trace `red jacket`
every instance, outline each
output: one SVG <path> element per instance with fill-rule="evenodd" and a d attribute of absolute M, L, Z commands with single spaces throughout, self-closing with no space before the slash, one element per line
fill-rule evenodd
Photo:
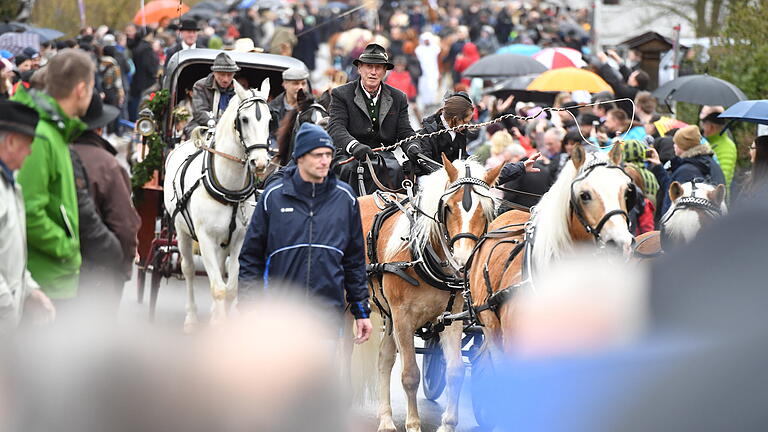
<path fill-rule="evenodd" d="M 653 231 L 655 228 L 654 219 L 655 207 L 651 201 L 646 198 L 644 200 L 645 203 L 644 210 L 642 213 L 638 215 L 638 225 L 636 231 L 636 235 L 642 234 L 646 232 Z"/>
<path fill-rule="evenodd" d="M 409 72 L 405 71 L 399 72 L 394 70 L 389 73 L 389 77 L 385 80 L 387 84 L 404 92 L 409 100 L 414 100 L 417 94 L 417 90 L 415 85 Z"/>

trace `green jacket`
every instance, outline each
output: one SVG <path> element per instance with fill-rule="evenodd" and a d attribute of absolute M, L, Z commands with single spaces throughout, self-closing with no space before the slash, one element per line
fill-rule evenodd
<path fill-rule="evenodd" d="M 27 266 L 33 277 L 49 297 L 56 299 L 65 299 L 75 297 L 77 293 L 79 271 L 81 263 L 79 236 L 79 219 L 77 198 L 72 165 L 68 144 L 86 129 L 85 123 L 76 118 L 68 118 L 54 99 L 44 93 L 33 90 L 27 91 L 20 86 L 12 99 L 35 109 L 41 115 L 36 130 L 37 135 L 32 144 L 32 151 L 17 174 L 17 181 L 22 187 L 26 211 L 28 262 Z"/>
<path fill-rule="evenodd" d="M 735 144 L 727 135 L 717 133 L 707 137 L 711 147 L 715 154 L 723 172 L 726 182 L 726 189 L 729 190 L 732 179 L 734 175 L 737 159 L 737 148 Z"/>

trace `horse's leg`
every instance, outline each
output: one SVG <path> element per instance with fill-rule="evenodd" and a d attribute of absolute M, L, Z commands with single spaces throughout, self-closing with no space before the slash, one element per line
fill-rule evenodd
<path fill-rule="evenodd" d="M 465 374 L 465 369 L 461 354 L 462 322 L 455 322 L 446 328 L 440 335 L 440 342 L 446 362 L 446 391 L 447 403 L 441 421 L 441 425 L 437 432 L 453 432 L 458 424 L 458 409 L 460 392 Z M 454 308 L 454 313 L 461 310 L 461 302 L 456 301 L 458 309 Z"/>
<path fill-rule="evenodd" d="M 229 253 L 228 251 L 229 261 L 227 267 L 226 296 L 226 312 L 230 310 L 232 304 L 235 300 L 237 296 L 238 288 L 239 262 L 239 257 L 244 238 L 244 230 L 239 230 L 240 232 L 233 233 L 233 238 L 230 244 Z"/>
<path fill-rule="evenodd" d="M 194 255 L 192 246 L 193 242 L 191 237 L 177 228 L 177 233 L 176 237 L 179 250 L 181 257 L 181 269 L 185 279 L 187 291 L 186 314 L 184 324 L 184 331 L 187 333 L 193 332 L 198 323 L 197 308 L 195 303 L 194 288 L 195 267 L 193 259 Z"/>
<path fill-rule="evenodd" d="M 391 375 L 397 352 L 397 349 L 393 335 L 391 334 L 392 326 L 391 320 L 387 320 L 385 331 L 379 347 L 378 366 L 378 371 L 379 375 L 378 380 L 379 405 L 378 410 L 379 423 L 378 432 L 392 432 L 396 431 L 392 415 L 391 397 L 390 390 Z"/>
<path fill-rule="evenodd" d="M 222 271 L 226 254 L 225 249 L 221 248 L 217 241 L 209 237 L 206 233 L 198 235 L 201 253 L 206 271 L 210 284 L 211 294 L 213 298 L 211 321 L 212 326 L 221 323 L 226 317 L 226 285 L 223 279 Z"/>
<path fill-rule="evenodd" d="M 392 311 L 393 316 L 394 332 L 394 336 L 397 342 L 397 347 L 400 353 L 402 366 L 402 372 L 401 377 L 402 385 L 407 397 L 406 432 L 420 432 L 420 421 L 417 404 L 417 393 L 420 381 L 419 369 L 416 360 L 414 341 L 414 333 L 417 327 L 406 313 L 398 313 L 394 305 Z"/>

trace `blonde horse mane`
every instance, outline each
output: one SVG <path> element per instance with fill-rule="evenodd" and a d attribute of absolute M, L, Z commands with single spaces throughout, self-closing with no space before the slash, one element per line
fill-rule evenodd
<path fill-rule="evenodd" d="M 573 250 L 574 244 L 570 234 L 570 204 L 571 184 L 578 174 L 572 161 L 568 161 L 559 175 L 557 180 L 548 191 L 542 197 L 535 210 L 535 244 L 532 255 L 535 268 L 546 268 L 547 264 L 554 260 L 558 260 Z M 600 159 L 610 163 L 607 154 L 595 152 L 588 154 L 583 166 L 587 165 L 595 159 Z"/>
<path fill-rule="evenodd" d="M 416 219 L 410 233 L 407 231 L 409 227 L 405 215 L 401 215 L 394 228 L 391 238 L 400 240 L 388 242 L 384 257 L 391 258 L 407 246 L 408 242 L 402 239 L 409 238 L 420 251 L 431 241 L 437 241 L 441 235 L 440 227 L 437 222 L 440 199 L 445 193 L 450 183 L 448 173 L 444 168 L 419 178 L 418 196 L 415 203 L 423 213 L 429 216 L 420 215 Z M 466 166 L 470 167 L 471 176 L 480 179 L 484 178 L 486 171 L 484 167 L 472 157 L 466 160 L 454 160 L 453 165 L 461 176 L 465 176 Z M 495 215 L 496 201 L 491 195 L 481 194 L 473 187 L 473 202 L 479 202 L 487 221 L 492 221 Z"/>

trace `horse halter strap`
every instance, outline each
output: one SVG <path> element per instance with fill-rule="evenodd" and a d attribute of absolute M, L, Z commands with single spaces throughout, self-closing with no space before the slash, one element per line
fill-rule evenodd
<path fill-rule="evenodd" d="M 629 225 L 629 216 L 626 210 L 619 209 L 615 209 L 608 212 L 601 218 L 595 227 L 591 226 L 584 215 L 582 209 L 577 200 L 573 188 L 576 183 L 582 181 L 596 168 L 602 166 L 607 168 L 618 169 L 629 178 L 625 171 L 620 166 L 610 165 L 604 161 L 593 160 L 590 164 L 589 162 L 580 175 L 572 181 L 570 189 L 570 204 L 571 210 L 576 216 L 578 220 L 585 230 L 594 237 L 596 242 L 600 240 L 600 233 L 604 226 L 610 218 L 616 215 L 622 215 Z"/>
<path fill-rule="evenodd" d="M 689 196 L 679 198 L 674 204 L 673 209 L 659 222 L 663 230 L 664 226 L 678 210 L 691 209 L 698 209 L 703 211 L 713 217 L 717 217 L 722 216 L 722 210 L 709 200 L 705 198 Z"/>
<path fill-rule="evenodd" d="M 269 150 L 269 146 L 268 142 L 249 145 L 245 142 L 242 131 L 242 123 L 239 115 L 238 115 L 235 123 L 235 127 L 240 143 L 245 150 L 247 156 L 252 150 L 262 149 Z M 267 104 L 266 99 L 261 96 L 257 95 L 251 90 L 252 96 L 245 99 L 240 102 L 237 109 L 238 114 L 243 109 L 250 106 L 255 103 L 260 103 Z M 261 120 L 261 110 L 256 110 L 256 121 Z"/>
<path fill-rule="evenodd" d="M 463 189 L 462 206 L 467 213 L 471 209 L 472 203 L 472 192 L 475 185 L 490 190 L 490 186 L 484 181 L 471 176 L 470 168 L 467 164 L 466 168 L 465 177 L 459 179 L 449 185 L 446 191 L 440 199 L 438 206 L 438 223 L 441 229 L 451 251 L 455 243 L 461 239 L 466 238 L 473 240 L 477 243 L 480 239 L 472 233 L 461 233 L 449 238 L 445 219 L 445 215 L 447 208 L 443 201 L 445 197 L 454 193 L 461 187 Z"/>

